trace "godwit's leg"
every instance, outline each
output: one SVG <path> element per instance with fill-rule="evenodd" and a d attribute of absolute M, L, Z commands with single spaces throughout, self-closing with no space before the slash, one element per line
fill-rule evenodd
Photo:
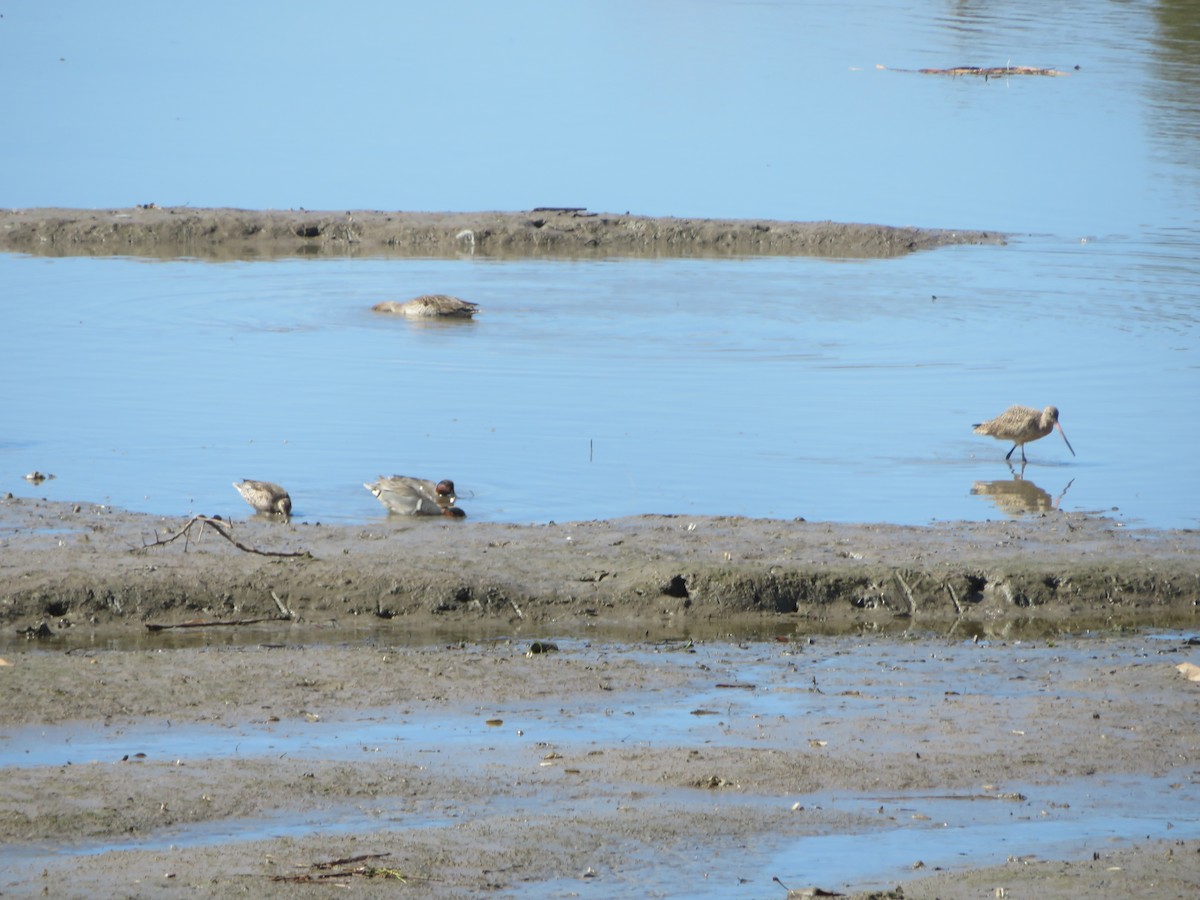
<path fill-rule="evenodd" d="M 1017 448 L 1018 444 L 1014 443 L 1014 445 L 1006 455 L 1005 460 L 1010 460 L 1013 453 Z"/>

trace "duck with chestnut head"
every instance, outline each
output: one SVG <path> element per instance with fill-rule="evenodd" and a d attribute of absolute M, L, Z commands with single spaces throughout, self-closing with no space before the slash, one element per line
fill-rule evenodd
<path fill-rule="evenodd" d="M 411 516 L 444 516 L 462 519 L 467 514 L 455 505 L 457 498 L 453 481 L 445 479 L 438 482 L 406 476 L 395 475 L 388 477 L 381 476 L 375 483 L 364 483 L 364 487 L 369 491 L 393 514 Z"/>

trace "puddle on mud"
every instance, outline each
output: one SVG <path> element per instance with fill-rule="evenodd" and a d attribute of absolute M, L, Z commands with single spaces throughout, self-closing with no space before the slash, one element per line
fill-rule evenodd
<path fill-rule="evenodd" d="M 894 820 L 893 826 L 860 834 L 833 834 L 802 838 L 772 857 L 767 869 L 800 874 L 806 884 L 840 884 L 848 872 L 855 872 L 856 883 L 865 887 L 917 873 L 968 865 L 975 867 L 1003 863 L 1008 857 L 1073 858 L 1119 841 L 1166 838 L 1185 840 L 1200 835 L 1200 824 L 1192 814 L 1200 797 L 1200 784 L 1178 784 L 1176 776 L 1096 776 L 1046 785 L 1006 785 L 1005 793 L 1018 792 L 1026 799 L 1014 801 L 977 795 L 917 794 L 833 795 L 827 802 L 846 812 L 876 813 L 881 819 Z M 871 852 L 863 853 L 867 841 Z"/>
<path fill-rule="evenodd" d="M 695 672 L 703 676 L 684 689 L 656 690 L 646 687 L 605 695 L 603 708 L 585 700 L 518 702 L 486 707 L 450 709 L 444 704 L 407 703 L 400 707 L 354 710 L 352 719 L 334 716 L 243 723 L 225 726 L 140 720 L 128 725 L 81 722 L 10 729 L 0 735 L 0 767 L 56 766 L 115 761 L 141 753 L 151 760 L 250 757 L 267 754 L 328 759 L 358 758 L 365 750 L 386 755 L 511 746 L 524 742 L 631 744 L 636 746 L 725 745 L 742 744 L 750 733 L 758 745 L 786 747 L 813 734 L 815 716 L 822 736 L 857 727 L 864 715 L 882 715 L 902 704 L 908 721 L 936 720 L 935 706 L 948 697 L 985 696 L 1019 713 L 1021 700 L 1046 691 L 1036 676 L 1105 654 L 1104 641 L 1060 646 L 1021 643 L 872 641 L 868 650 L 854 638 L 832 639 L 819 644 L 763 642 L 669 642 L 634 647 L 556 638 L 558 653 L 601 658 L 617 655 L 630 663 Z M 1193 640 L 1187 634 L 1158 633 L 1147 638 L 1165 645 Z M 1074 697 L 1069 683 L 1055 683 L 1055 697 Z"/>
<path fill-rule="evenodd" d="M 758 896 L 763 873 L 779 873 L 785 883 L 867 889 L 922 873 L 1001 864 L 1012 857 L 1039 860 L 1080 857 L 1099 849 L 1108 851 L 1121 842 L 1169 838 L 1182 841 L 1200 836 L 1200 823 L 1192 814 L 1200 800 L 1200 784 L 1177 784 L 1171 776 L 1121 777 L 1074 779 L 1047 786 L 1016 786 L 1023 800 L 957 792 L 804 794 L 797 815 L 865 822 L 873 818 L 880 824 L 787 840 L 761 837 L 750 847 L 740 846 L 732 871 L 746 875 L 749 886 L 739 893 L 726 879 L 688 882 L 688 896 Z M 400 798 L 383 798 L 309 811 L 283 811 L 270 816 L 168 827 L 149 836 L 116 843 L 109 841 L 56 846 L 40 844 L 0 848 L 0 870 L 37 870 L 69 857 L 124 851 L 164 851 L 321 834 L 330 836 L 452 827 L 475 814 L 460 807 L 446 806 L 443 815 L 431 815 Z M 679 888 L 679 870 L 643 848 L 631 847 L 626 868 L 604 885 L 608 896 L 670 895 Z M 672 809 L 701 816 L 719 804 L 792 804 L 793 798 L 728 795 L 717 799 L 702 792 L 670 791 Z M 538 889 L 546 896 L 578 889 L 577 879 L 541 882 Z M 721 848 L 695 847 L 697 869 L 718 864 Z M 520 801 L 505 800 L 504 815 L 519 817 L 539 810 L 524 810 Z M 575 813 L 587 812 L 587 798 L 572 801 Z"/>
<path fill-rule="evenodd" d="M 584 641 L 556 641 L 565 655 L 620 657 L 697 674 L 682 687 L 614 692 L 601 700 L 521 701 L 486 707 L 423 702 L 356 711 L 347 716 L 217 725 L 138 720 L 130 724 L 70 723 L 8 730 L 0 739 L 0 767 L 141 764 L 280 757 L 318 761 L 391 760 L 457 773 L 528 771 L 530 747 L 552 746 L 569 758 L 602 746 L 790 748 L 819 739 L 836 748 L 861 739 L 864 720 L 877 721 L 900 706 L 907 726 L 935 728 L 945 722 L 959 699 L 985 697 L 1002 708 L 990 728 L 1029 727 L 1027 703 L 1043 695 L 1051 672 L 1054 697 L 1070 700 L 1076 680 L 1097 666 L 1137 663 L 1157 648 L 1095 640 L 1062 645 L 841 639 L 811 645 L 772 642 L 623 647 Z M 630 847 L 627 866 L 603 888 L 613 897 L 678 892 L 681 866 L 715 867 L 755 879 L 733 890 L 728 880 L 688 881 L 689 896 L 760 896 L 764 872 L 791 884 L 866 888 L 937 870 L 1004 863 L 1008 857 L 1074 858 L 1125 840 L 1200 837 L 1200 779 L 1174 771 L 1155 775 L 1102 774 L 1044 784 L 1003 783 L 992 796 L 985 790 L 787 793 L 778 795 L 638 787 L 646 803 L 663 803 L 684 814 L 702 815 L 718 806 L 738 806 L 778 814 L 788 809 L 812 822 L 812 835 L 762 833 L 736 853 L 700 842 L 670 852 L 695 855 L 693 863 Z M 447 828 L 473 817 L 536 817 L 547 797 L 483 797 L 475 808 L 394 796 L 165 828 L 124 841 L 16 845 L 0 849 L 0 871 L 34 871 L 69 857 L 119 851 L 183 849 L 278 838 Z M 602 783 L 570 798 L 571 814 L 608 813 L 622 786 Z M 577 880 L 540 882 L 546 894 L 578 890 Z M 872 735 L 873 746 L 886 752 L 893 741 L 913 741 L 911 729 L 906 736 Z M 1187 634 L 1146 635 L 1156 646 L 1188 642 Z"/>

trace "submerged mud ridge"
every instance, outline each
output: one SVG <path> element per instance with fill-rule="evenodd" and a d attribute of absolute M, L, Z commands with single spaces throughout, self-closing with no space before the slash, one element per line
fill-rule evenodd
<path fill-rule="evenodd" d="M 218 618 L 280 616 L 313 623 L 369 617 L 426 628 L 453 621 L 507 627 L 557 622 L 669 631 L 710 623 L 763 622 L 837 632 L 868 628 L 943 628 L 957 623 L 1002 630 L 1016 623 L 1043 622 L 1048 629 L 1108 628 L 1154 621 L 1193 621 L 1200 610 L 1200 531 L 1136 531 L 1096 516 L 1060 514 L 1009 522 L 949 523 L 920 527 L 857 525 L 719 517 L 643 516 L 615 520 L 534 525 L 395 518 L 337 527 L 295 520 L 286 524 L 255 517 L 232 523 L 231 541 L 198 521 L 132 513 L 103 506 L 9 498 L 0 502 L 0 623 L 34 627 L 44 620 L 54 629 L 207 616 Z M 172 543 L 153 545 L 187 526 L 189 530 Z"/>
<path fill-rule="evenodd" d="M 307 256 L 434 257 L 478 256 L 525 257 L 806 255 L 863 258 L 893 257 L 954 244 L 1003 244 L 1004 235 L 992 232 L 822 222 L 698 219 L 595 213 L 573 208 L 540 208 L 525 212 L 425 212 L 269 210 L 162 208 L 149 204 L 132 208 L 101 210 L 59 209 L 0 210 L 0 250 L 50 256 L 125 255 L 162 258 L 245 259 Z"/>

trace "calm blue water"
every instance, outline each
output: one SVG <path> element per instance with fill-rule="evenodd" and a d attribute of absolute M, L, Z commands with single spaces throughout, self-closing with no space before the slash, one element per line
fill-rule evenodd
<path fill-rule="evenodd" d="M 1134 525 L 1196 526 L 1200 480 L 1191 461 L 1200 386 L 1200 10 L 1196 3 L 949 3 L 890 1 L 846 6 L 810 3 L 540 3 L 431 5 L 375 4 L 321 11 L 274 3 L 181 9 L 153 4 L 46 4 L 5 10 L 0 23 L 0 76 L 6 85 L 6 141 L 0 142 L 0 203 L 11 207 L 167 205 L 461 210 L 566 205 L 649 214 L 824 219 L 1009 230 L 1010 246 L 947 249 L 899 260 L 312 260 L 221 264 L 0 256 L 0 490 L 169 513 L 244 513 L 230 481 L 264 477 L 287 485 L 303 518 L 357 521 L 383 512 L 360 482 L 391 473 L 454 478 L 474 519 L 556 521 L 649 512 L 905 522 L 1005 516 L 984 485 L 1013 480 L 1001 443 L 972 435 L 969 426 L 1015 403 L 1058 406 L 1077 457 L 1054 435 L 1031 446 L 1024 477 L 1063 509 L 1105 512 Z M 475 324 L 425 328 L 372 315 L 371 304 L 427 292 L 454 292 L 485 307 Z M 950 79 L 888 70 L 1011 63 L 1064 69 L 1064 78 Z M 20 477 L 35 468 L 58 476 L 35 489 Z"/>

